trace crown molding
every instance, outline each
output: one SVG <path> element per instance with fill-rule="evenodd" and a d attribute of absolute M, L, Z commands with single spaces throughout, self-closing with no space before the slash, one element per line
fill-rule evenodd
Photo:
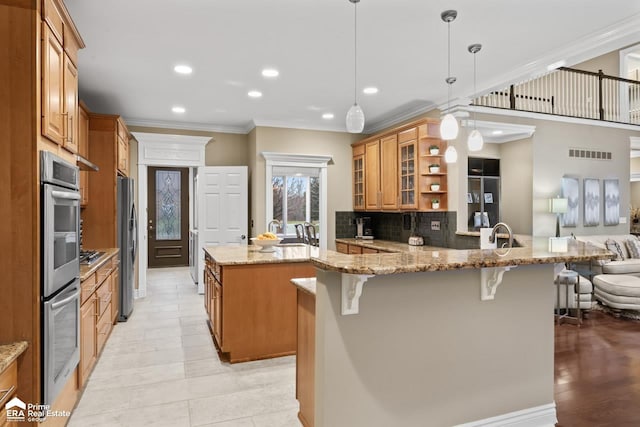
<path fill-rule="evenodd" d="M 329 125 L 324 126 L 312 125 L 305 125 L 298 123 L 292 123 L 288 121 L 284 120 L 270 120 L 254 119 L 253 122 L 254 127 L 265 127 L 284 128 L 304 130 L 325 131 L 347 133 L 344 123 L 337 125 Z"/>
<path fill-rule="evenodd" d="M 124 119 L 128 126 L 153 127 L 167 129 L 173 129 L 199 131 L 214 132 L 238 134 L 247 134 L 252 130 L 254 126 L 251 122 L 244 126 L 237 126 L 219 125 L 204 123 L 168 121 L 133 118 L 129 118 L 125 117 Z"/>
<path fill-rule="evenodd" d="M 635 150 L 639 150 L 640 152 L 640 137 L 631 136 L 629 137 L 630 141 L 630 147 L 632 151 Z"/>
<path fill-rule="evenodd" d="M 310 165 L 317 167 L 326 167 L 333 159 L 332 155 L 297 154 L 293 153 L 261 152 L 262 157 L 270 164 L 285 163 L 292 163 Z"/>
<path fill-rule="evenodd" d="M 640 173 L 631 173 L 630 176 L 630 181 L 632 182 L 636 182 L 640 181 Z"/>
<path fill-rule="evenodd" d="M 383 114 L 381 119 L 377 120 L 369 125 L 365 125 L 365 128 L 362 134 L 372 134 L 384 129 L 394 126 L 404 121 L 414 118 L 419 115 L 426 113 L 436 108 L 435 103 L 427 102 L 424 106 L 408 108 L 396 113 Z"/>
<path fill-rule="evenodd" d="M 523 139 L 531 137 L 534 133 L 536 129 L 536 126 L 528 125 L 514 124 L 510 123 L 474 120 L 461 120 L 461 127 L 472 128 L 477 128 L 482 135 L 485 142 L 488 143 L 504 143 Z M 493 133 L 497 131 L 501 131 L 499 135 Z"/>

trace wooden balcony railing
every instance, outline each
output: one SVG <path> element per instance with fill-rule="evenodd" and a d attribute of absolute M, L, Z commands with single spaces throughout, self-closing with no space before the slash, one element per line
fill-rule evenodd
<path fill-rule="evenodd" d="M 543 76 L 513 85 L 503 91 L 494 91 L 473 100 L 472 105 L 533 112 L 640 125 L 640 81 L 606 75 L 601 71 L 591 72 L 562 67 Z"/>

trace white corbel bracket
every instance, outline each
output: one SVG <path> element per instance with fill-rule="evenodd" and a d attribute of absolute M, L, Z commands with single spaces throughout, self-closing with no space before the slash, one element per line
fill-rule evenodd
<path fill-rule="evenodd" d="M 503 267 L 483 268 L 481 270 L 481 301 L 494 300 L 497 289 L 502 282 L 504 273 L 518 266 L 507 266 Z"/>
<path fill-rule="evenodd" d="M 361 275 L 342 273 L 341 300 L 341 314 L 344 315 L 359 314 L 359 299 L 362 293 L 364 283 L 374 275 Z"/>

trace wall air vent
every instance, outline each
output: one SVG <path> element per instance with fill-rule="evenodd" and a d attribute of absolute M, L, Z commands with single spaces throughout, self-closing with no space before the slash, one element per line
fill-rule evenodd
<path fill-rule="evenodd" d="M 569 148 L 569 158 L 578 158 L 600 160 L 612 160 L 612 153 L 610 152 L 589 150 L 590 149 L 576 148 Z"/>

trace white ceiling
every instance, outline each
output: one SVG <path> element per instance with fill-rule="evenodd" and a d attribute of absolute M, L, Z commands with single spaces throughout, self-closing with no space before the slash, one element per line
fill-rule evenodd
<path fill-rule="evenodd" d="M 88 47 L 80 52 L 80 95 L 94 112 L 121 114 L 130 124 L 240 132 L 245 133 L 255 125 L 265 125 L 345 131 L 344 117 L 353 100 L 353 5 L 347 0 L 65 0 L 71 14 Z M 472 56 L 465 48 L 472 43 L 484 44 L 478 56 L 478 89 L 489 89 L 544 71 L 548 65 L 563 59 L 569 65 L 640 41 L 640 0 L 538 0 L 534 1 L 492 0 L 362 0 L 358 5 L 358 98 L 366 117 L 366 133 L 446 102 L 446 25 L 439 17 L 444 9 L 458 9 L 458 19 L 451 24 L 452 44 L 452 74 L 459 78 L 453 89 L 453 97 L 472 95 Z M 195 69 L 189 78 L 173 73 L 173 66 L 185 62 Z M 263 68 L 269 66 L 279 69 L 280 76 L 269 81 L 260 75 Z M 375 95 L 363 95 L 361 89 L 373 85 L 381 90 Z M 246 93 L 254 88 L 263 92 L 262 99 L 250 99 Z M 180 115 L 171 112 L 172 105 L 183 105 L 187 111 Z M 321 118 L 323 112 L 333 112 L 336 118 L 328 121 Z"/>

